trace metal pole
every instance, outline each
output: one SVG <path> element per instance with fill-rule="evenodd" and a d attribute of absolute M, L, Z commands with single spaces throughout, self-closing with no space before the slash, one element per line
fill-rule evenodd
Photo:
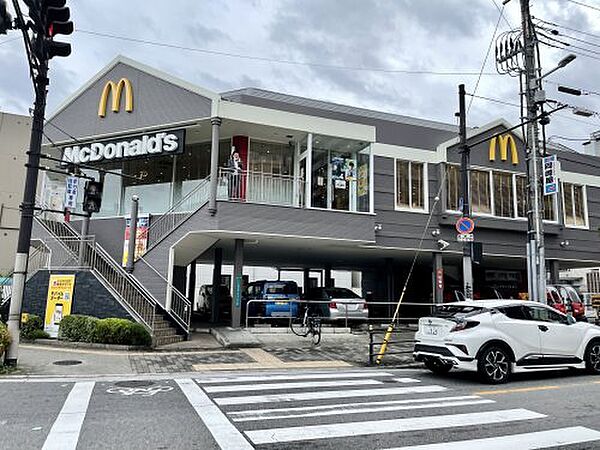
<path fill-rule="evenodd" d="M 527 105 L 527 167 L 528 189 L 528 232 L 527 236 L 528 246 L 528 277 L 529 299 L 544 303 L 546 302 L 546 273 L 544 247 L 543 221 L 541 213 L 539 165 L 538 157 L 539 135 L 537 120 L 533 120 L 537 115 L 538 107 L 535 100 L 535 93 L 539 86 L 539 82 L 536 78 L 537 64 L 535 53 L 535 37 L 530 15 L 529 0 L 520 0 L 523 37 L 524 41 L 525 85 L 525 94 Z"/>
<path fill-rule="evenodd" d="M 36 94 L 32 126 L 23 200 L 21 207 L 21 215 L 18 240 L 13 279 L 13 288 L 7 325 L 11 338 L 11 342 L 6 350 L 5 361 L 6 366 L 17 366 L 21 313 L 27 272 L 27 268 L 34 213 L 36 192 L 38 180 L 38 170 L 40 159 L 48 81 L 47 75 L 48 67 L 48 61 L 44 58 L 39 58 L 39 71 L 35 80 Z M 38 49 L 39 54 L 43 54 L 43 49 Z M 37 45 L 42 45 L 40 41 Z"/>
<path fill-rule="evenodd" d="M 81 268 L 85 265 L 85 246 L 87 242 L 87 238 L 89 233 L 89 229 L 90 219 L 91 214 L 88 212 L 85 216 L 82 223 L 81 234 L 81 239 L 79 243 L 79 256 L 78 263 Z"/>
<path fill-rule="evenodd" d="M 234 250 L 234 268 L 233 279 L 234 283 L 232 313 L 231 317 L 232 321 L 232 328 L 240 328 L 241 308 L 242 287 L 243 271 L 243 259 L 244 241 L 241 239 L 235 239 Z"/>
<path fill-rule="evenodd" d="M 470 149 L 467 144 L 466 127 L 465 84 L 459 84 L 459 151 L 461 154 L 461 187 L 462 213 L 463 217 L 470 217 L 471 213 L 470 204 L 469 179 L 470 161 Z M 472 242 L 463 242 L 463 281 L 464 295 L 466 300 L 472 300 L 473 296 L 472 252 Z"/>
<path fill-rule="evenodd" d="M 138 196 L 134 195 L 132 198 L 131 203 L 130 226 L 128 246 L 128 252 L 126 266 L 126 271 L 129 273 L 133 273 L 134 269 L 135 255 L 136 244 L 137 234 L 137 220 L 138 216 L 139 200 Z"/>
<path fill-rule="evenodd" d="M 216 204 L 218 185 L 218 172 L 219 150 L 220 128 L 222 120 L 218 117 L 213 117 L 211 120 L 212 129 L 211 152 L 210 188 L 209 205 L 208 210 L 211 215 L 215 215 L 217 211 L 217 202 Z"/>

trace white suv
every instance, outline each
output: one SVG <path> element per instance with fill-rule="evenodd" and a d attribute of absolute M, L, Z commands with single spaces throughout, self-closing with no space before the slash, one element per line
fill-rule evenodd
<path fill-rule="evenodd" d="M 441 304 L 432 316 L 421 318 L 415 338 L 414 359 L 425 363 L 426 367 L 434 373 L 446 373 L 454 367 L 478 372 L 483 381 L 490 383 L 502 383 L 507 381 L 511 373 L 563 368 L 584 368 L 594 374 L 600 374 L 600 327 L 584 322 L 576 322 L 572 316 L 563 314 L 547 306 L 537 303 L 519 300 L 481 300 Z"/>

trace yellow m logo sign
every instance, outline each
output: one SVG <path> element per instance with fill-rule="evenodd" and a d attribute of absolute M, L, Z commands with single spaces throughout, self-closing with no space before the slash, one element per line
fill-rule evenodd
<path fill-rule="evenodd" d="M 130 113 L 133 111 L 133 92 L 131 83 L 127 78 L 121 78 L 118 83 L 109 80 L 104 87 L 100 99 L 98 111 L 98 116 L 102 118 L 106 116 L 106 111 L 109 94 L 112 94 L 112 111 L 116 113 L 119 112 L 123 88 L 125 91 L 125 110 Z"/>
<path fill-rule="evenodd" d="M 500 159 L 503 161 L 507 161 L 508 157 L 508 148 L 510 144 L 511 160 L 513 165 L 519 165 L 519 159 L 516 142 L 514 138 L 511 134 L 506 134 L 498 137 L 494 137 L 490 140 L 489 149 L 489 160 L 493 162 L 496 160 L 496 148 L 498 142 L 500 149 Z"/>

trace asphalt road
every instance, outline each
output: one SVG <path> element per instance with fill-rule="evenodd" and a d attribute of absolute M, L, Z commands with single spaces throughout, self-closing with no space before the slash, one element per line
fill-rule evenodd
<path fill-rule="evenodd" d="M 109 377 L 0 379 L 0 448 L 5 449 L 193 449 L 362 449 L 507 449 L 516 450 L 542 448 L 600 449 L 600 378 L 572 372 L 553 372 L 521 375 L 509 384 L 498 386 L 481 385 L 472 374 L 455 373 L 440 378 L 422 370 L 350 369 L 330 371 L 309 370 L 179 374 L 170 376 L 114 378 Z"/>

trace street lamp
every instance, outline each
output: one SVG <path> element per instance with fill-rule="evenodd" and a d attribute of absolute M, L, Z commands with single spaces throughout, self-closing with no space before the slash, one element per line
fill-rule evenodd
<path fill-rule="evenodd" d="M 544 74 L 538 77 L 532 78 L 530 81 L 530 88 L 535 89 L 538 82 L 552 74 L 558 70 L 566 66 L 576 59 L 576 54 L 569 54 L 559 61 L 556 67 L 552 69 Z"/>

